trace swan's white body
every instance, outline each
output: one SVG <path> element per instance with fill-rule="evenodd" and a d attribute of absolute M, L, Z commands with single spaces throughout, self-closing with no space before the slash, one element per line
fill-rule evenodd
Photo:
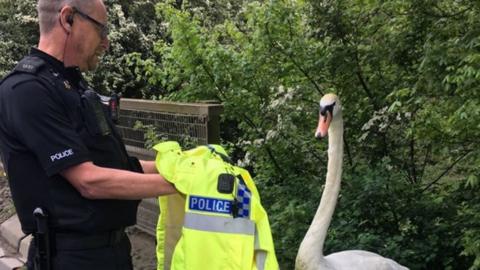
<path fill-rule="evenodd" d="M 321 201 L 314 218 L 300 246 L 297 256 L 295 270 L 408 270 L 408 268 L 404 267 L 392 260 L 371 252 L 356 250 L 343 251 L 331 254 L 327 256 L 323 256 L 323 247 L 327 232 L 329 226 L 335 209 L 340 188 L 343 158 L 343 123 L 341 106 L 337 96 L 332 94 L 327 94 L 322 99 L 320 103 L 321 110 L 323 109 L 316 135 L 318 137 L 326 135 L 328 130 L 328 164 L 326 182 Z"/>

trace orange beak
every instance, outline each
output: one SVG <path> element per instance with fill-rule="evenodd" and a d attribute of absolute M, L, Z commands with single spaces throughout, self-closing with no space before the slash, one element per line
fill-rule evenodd
<path fill-rule="evenodd" d="M 320 139 L 321 138 L 325 137 L 328 133 L 328 129 L 332 119 L 330 112 L 327 111 L 325 115 L 320 115 L 318 125 L 315 133 L 315 137 Z"/>

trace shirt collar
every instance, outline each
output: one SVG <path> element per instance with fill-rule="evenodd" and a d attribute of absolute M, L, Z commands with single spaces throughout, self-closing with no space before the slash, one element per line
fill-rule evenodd
<path fill-rule="evenodd" d="M 68 80 L 75 85 L 78 85 L 81 80 L 83 80 L 83 77 L 80 70 L 78 66 L 70 67 L 65 67 L 63 62 L 48 54 L 36 48 L 31 48 L 31 50 L 30 55 L 42 58 L 44 60 L 51 66 L 52 66 L 55 71 L 60 73 L 64 78 Z"/>

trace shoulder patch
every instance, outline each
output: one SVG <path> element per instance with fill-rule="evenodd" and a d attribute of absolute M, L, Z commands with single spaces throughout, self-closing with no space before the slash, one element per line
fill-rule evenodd
<path fill-rule="evenodd" d="M 201 196 L 190 196 L 189 201 L 189 209 L 198 211 L 218 213 L 225 214 L 231 214 L 232 210 L 232 201 L 222 199 L 205 197 Z"/>
<path fill-rule="evenodd" d="M 35 74 L 45 63 L 43 59 L 42 59 L 38 57 L 28 56 L 24 58 L 17 64 L 17 65 L 14 70 L 17 71 L 22 72 L 31 73 Z"/>

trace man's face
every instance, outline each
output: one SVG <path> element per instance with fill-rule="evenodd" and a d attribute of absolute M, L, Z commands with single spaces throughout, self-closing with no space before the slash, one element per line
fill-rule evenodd
<path fill-rule="evenodd" d="M 75 33 L 81 33 L 75 36 L 75 44 L 78 60 L 78 65 L 81 71 L 94 70 L 97 66 L 99 61 L 99 57 L 108 49 L 109 43 L 107 35 L 108 32 L 106 28 L 107 20 L 107 14 L 106 9 L 102 1 L 99 0 L 86 11 L 78 9 L 75 13 L 75 26 L 79 30 Z"/>

